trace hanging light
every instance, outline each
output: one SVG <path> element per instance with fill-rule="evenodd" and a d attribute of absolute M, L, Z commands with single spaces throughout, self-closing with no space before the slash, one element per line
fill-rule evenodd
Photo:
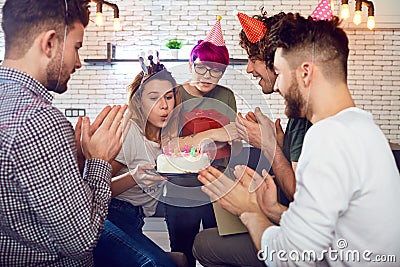
<path fill-rule="evenodd" d="M 342 0 L 341 11 L 341 15 L 340 17 L 345 20 L 349 18 L 350 16 L 350 12 L 348 2 L 348 0 Z"/>
<path fill-rule="evenodd" d="M 374 16 L 369 16 L 367 21 L 367 25 L 368 29 L 372 30 L 373 29 L 375 28 L 375 21 Z"/>
<path fill-rule="evenodd" d="M 113 27 L 115 31 L 121 31 L 122 29 L 120 20 L 119 15 L 119 10 L 117 6 L 115 4 L 116 8 L 112 8 L 114 9 L 114 18 Z"/>
<path fill-rule="evenodd" d="M 115 31 L 121 31 L 122 29 L 121 22 L 120 24 L 120 19 L 118 18 L 114 18 L 114 20 L 113 27 Z"/>
<path fill-rule="evenodd" d="M 354 13 L 353 22 L 356 26 L 357 25 L 361 24 L 362 20 L 362 15 L 361 11 L 362 13 L 361 7 L 362 9 L 362 1 L 360 0 L 356 0 L 355 15 Z"/>
<path fill-rule="evenodd" d="M 96 21 L 96 25 L 100 26 L 104 25 L 103 13 L 102 11 L 103 5 L 111 7 L 114 11 L 114 16 L 113 27 L 115 31 L 119 31 L 122 30 L 121 24 L 119 16 L 119 9 L 117 5 L 104 0 L 91 0 L 91 1 L 96 3 L 97 4 Z"/>
<path fill-rule="evenodd" d="M 361 11 L 355 11 L 355 13 L 353 18 L 353 22 L 356 26 L 357 25 L 361 24 L 362 20 Z"/>
<path fill-rule="evenodd" d="M 355 0 L 355 13 L 353 19 L 353 23 L 359 26 L 362 22 L 362 5 L 364 5 L 369 8 L 368 9 L 368 13 L 367 28 L 371 30 L 375 28 L 374 7 L 374 5 L 372 1 L 364 0 Z M 348 0 L 342 0 L 341 11 L 341 16 L 340 14 L 341 19 L 345 20 L 350 17 L 350 13 L 349 9 Z"/>
<path fill-rule="evenodd" d="M 365 4 L 368 8 L 368 13 L 367 28 L 371 30 L 375 28 L 375 24 L 374 11 L 374 6 L 372 2 L 370 1 L 365 1 L 364 6 Z"/>
<path fill-rule="evenodd" d="M 98 3 L 97 1 L 97 3 L 96 20 L 96 22 L 95 20 L 97 26 L 101 26 L 105 23 L 104 22 L 102 11 L 102 4 L 100 0 Z"/>

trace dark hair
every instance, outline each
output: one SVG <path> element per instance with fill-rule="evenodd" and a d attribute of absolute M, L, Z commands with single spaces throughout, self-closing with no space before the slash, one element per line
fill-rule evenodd
<path fill-rule="evenodd" d="M 192 63 L 198 58 L 203 62 L 207 62 L 218 63 L 224 65 L 225 67 L 229 65 L 230 60 L 229 57 L 229 53 L 226 47 L 227 46 L 217 46 L 210 42 L 200 40 L 196 46 L 192 49 L 190 56 L 190 62 Z"/>
<path fill-rule="evenodd" d="M 41 32 L 49 30 L 54 30 L 58 33 L 56 37 L 61 40 L 64 36 L 65 25 L 68 25 L 68 30 L 72 27 L 73 23 L 77 21 L 82 23 L 85 28 L 88 24 L 89 20 L 89 0 L 53 0 L 49 1 L 39 0 L 7 0 L 3 7 L 2 26 L 5 37 L 5 49 L 7 58 L 7 52 L 12 48 L 17 48 L 18 56 L 23 56 L 32 45 L 33 41 Z M 68 10 L 66 10 L 65 3 L 67 3 Z"/>
<path fill-rule="evenodd" d="M 348 39 L 345 32 L 339 26 L 341 21 L 335 15 L 330 21 L 320 20 L 317 21 L 310 17 L 305 18 L 298 14 L 289 13 L 271 28 L 269 36 L 270 43 L 269 47 L 269 51 L 274 51 L 278 48 L 283 48 L 282 54 L 288 61 L 292 68 L 296 68 L 303 60 L 314 60 L 314 63 L 320 66 L 325 78 L 343 78 L 347 81 L 347 63 L 349 52 L 348 43 Z"/>
<path fill-rule="evenodd" d="M 239 34 L 240 40 L 239 45 L 244 49 L 245 49 L 250 59 L 251 58 L 255 58 L 260 60 L 265 61 L 267 67 L 272 70 L 273 69 L 274 53 L 269 51 L 268 48 L 269 41 L 268 38 L 268 33 L 271 27 L 281 19 L 285 15 L 284 11 L 272 16 L 267 17 L 267 12 L 261 7 L 261 15 L 255 15 L 252 17 L 262 22 L 266 25 L 267 31 L 264 37 L 260 40 L 255 43 L 250 42 L 243 29 Z"/>

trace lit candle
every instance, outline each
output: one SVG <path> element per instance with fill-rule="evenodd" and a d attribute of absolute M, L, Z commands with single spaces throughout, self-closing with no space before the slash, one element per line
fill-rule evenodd
<path fill-rule="evenodd" d="M 189 150 L 188 145 L 185 145 L 184 147 L 184 151 L 185 153 L 189 153 Z"/>
<path fill-rule="evenodd" d="M 195 149 L 193 146 L 190 150 L 190 156 L 194 157 L 195 155 Z"/>
<path fill-rule="evenodd" d="M 177 157 L 178 155 L 178 150 L 176 147 L 174 150 L 174 156 Z"/>
<path fill-rule="evenodd" d="M 168 148 L 167 152 L 170 156 L 172 152 L 171 147 L 171 142 L 168 143 Z"/>

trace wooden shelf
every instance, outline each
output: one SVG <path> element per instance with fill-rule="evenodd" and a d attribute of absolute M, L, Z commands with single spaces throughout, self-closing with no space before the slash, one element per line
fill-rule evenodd
<path fill-rule="evenodd" d="M 119 63 L 139 62 L 138 61 L 140 60 L 136 59 L 113 59 L 109 60 L 105 59 L 84 59 L 84 62 L 91 65 L 111 65 Z M 248 60 L 246 59 L 239 59 L 231 58 L 230 61 L 230 65 L 246 65 Z M 188 62 L 188 59 L 164 59 L 163 58 L 162 63 L 169 62 L 180 62 L 184 63 Z"/>

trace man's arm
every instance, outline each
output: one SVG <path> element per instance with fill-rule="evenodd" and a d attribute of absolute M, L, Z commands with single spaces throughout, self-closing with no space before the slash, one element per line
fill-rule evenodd
<path fill-rule="evenodd" d="M 240 218 L 242 222 L 247 228 L 255 246 L 259 251 L 261 249 L 261 245 L 262 237 L 266 229 L 274 225 L 267 217 L 260 213 L 245 212 L 241 214 Z"/>
<path fill-rule="evenodd" d="M 281 210 L 280 214 L 276 213 L 274 216 L 280 217 L 282 212 L 287 209 L 282 209 L 282 205 L 277 202 L 276 187 L 271 176 L 265 177 L 265 179 L 259 175 L 253 170 L 246 166 L 240 165 L 236 165 L 234 174 L 238 180 L 234 181 L 213 167 L 209 167 L 199 172 L 199 179 L 204 185 L 202 189 L 212 200 L 216 200 L 222 207 L 231 213 L 239 217 L 248 229 L 255 245 L 259 249 L 261 246 L 261 239 L 265 230 L 270 226 L 274 225 L 268 218 L 264 212 L 263 207 L 260 203 L 262 202 L 268 206 L 268 210 L 275 211 Z M 264 176 L 268 173 L 264 170 Z"/>
<path fill-rule="evenodd" d="M 82 136 L 82 126 L 83 118 L 78 116 L 78 120 L 75 127 L 75 139 L 77 151 L 77 154 L 78 166 L 81 174 L 83 174 L 84 167 L 85 163 L 85 157 L 82 150 L 81 140 Z M 101 124 L 111 110 L 111 106 L 106 106 L 98 115 L 95 120 L 90 126 L 90 135 L 93 135 L 95 131 L 99 128 Z"/>
<path fill-rule="evenodd" d="M 84 180 L 80 175 L 73 149 L 75 145 L 74 133 L 69 123 L 60 112 L 51 108 L 42 109 L 26 123 L 23 130 L 26 134 L 20 136 L 16 145 L 17 164 L 28 167 L 19 169 L 18 175 L 22 187 L 25 188 L 30 207 L 40 221 L 41 225 L 63 255 L 77 259 L 84 257 L 92 250 L 98 239 L 106 215 L 110 193 L 109 185 L 111 176 L 111 165 L 106 161 L 107 157 L 114 157 L 115 152 L 118 148 L 123 130 L 118 127 L 123 113 L 118 115 L 118 111 L 114 112 L 101 127 L 101 131 L 90 136 L 87 131 L 83 140 L 84 146 L 91 157 L 85 162 Z M 87 120 L 84 131 L 88 129 L 89 125 Z"/>
<path fill-rule="evenodd" d="M 199 172 L 199 181 L 206 185 L 201 188 L 206 194 L 210 196 L 212 200 L 216 200 L 222 207 L 234 215 L 239 216 L 244 212 L 258 212 L 264 214 L 274 223 L 279 224 L 282 213 L 288 208 L 279 204 L 277 200 L 277 192 L 275 184 L 271 176 L 263 169 L 263 178 L 258 173 L 246 166 L 242 165 L 235 166 L 234 174 L 237 179 L 234 181 L 213 167 L 209 167 Z"/>
<path fill-rule="evenodd" d="M 262 248 L 267 247 L 272 250 L 277 251 L 282 250 L 287 252 L 294 251 L 314 251 L 319 258 L 335 241 L 334 236 L 338 220 L 344 212 L 349 209 L 349 200 L 359 188 L 351 172 L 353 162 L 344 158 L 342 152 L 347 148 L 340 135 L 331 135 L 331 129 L 338 125 L 326 125 L 321 132 L 321 126 L 310 132 L 305 144 L 306 149 L 302 153 L 302 160 L 298 170 L 296 199 L 290 206 L 281 219 L 279 227 L 268 227 L 262 236 Z M 280 262 L 275 257 L 274 266 L 287 266 L 289 262 Z M 314 266 L 316 258 L 312 258 L 307 265 Z M 324 151 L 330 151 L 330 153 L 321 153 Z"/>
<path fill-rule="evenodd" d="M 237 126 L 239 136 L 247 142 L 255 147 L 260 148 L 263 152 L 264 156 L 272 163 L 271 165 L 278 183 L 285 193 L 285 194 L 292 202 L 296 184 L 295 175 L 290 162 L 286 158 L 279 144 L 282 143 L 283 132 L 278 120 L 276 124 L 275 124 L 257 108 L 254 113 L 247 114 L 245 119 L 239 114 L 236 120 L 236 128 Z"/>
<path fill-rule="evenodd" d="M 272 163 L 272 169 L 279 185 L 283 190 L 287 198 L 291 201 L 293 201 L 293 197 L 296 189 L 296 184 L 295 173 L 291 164 L 287 159 L 279 146 L 276 146 L 275 154 Z M 263 150 L 264 156 L 265 154 Z"/>

